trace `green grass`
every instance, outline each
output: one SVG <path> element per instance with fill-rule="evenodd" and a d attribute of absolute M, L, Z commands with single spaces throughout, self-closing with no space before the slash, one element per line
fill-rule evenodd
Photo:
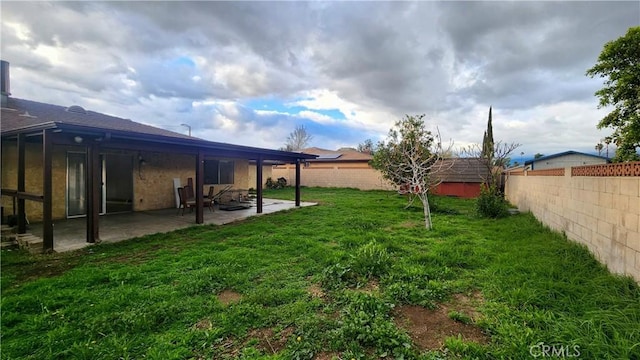
<path fill-rule="evenodd" d="M 545 228 L 527 213 L 496 220 L 482 219 L 474 215 L 474 201 L 448 198 L 432 198 L 434 230 L 425 231 L 420 207 L 404 209 L 405 200 L 390 192 L 303 188 L 303 199 L 321 205 L 253 218 L 226 226 L 202 226 L 106 245 L 98 245 L 71 253 L 35 256 L 18 251 L 2 251 L 1 359 L 227 359 L 309 359 L 322 352 L 346 359 L 382 358 L 431 359 L 531 359 L 530 347 L 540 343 L 579 348 L 581 359 L 640 359 L 640 288 L 632 279 L 610 274 L 586 249 Z M 432 308 L 451 299 L 453 294 L 479 292 L 484 296 L 477 323 L 491 339 L 484 346 L 453 337 L 446 340 L 444 350 L 423 352 L 413 345 L 407 333 L 393 322 L 394 308 L 407 303 Z M 281 340 L 275 354 L 254 335 L 263 328 Z M 224 305 L 216 296 L 225 289 L 241 294 L 240 302 Z M 268 197 L 294 198 L 292 188 L 265 192 Z M 450 317 L 464 323 L 473 321 L 463 314 L 451 312 Z M 321 286 L 325 296 L 311 296 L 309 286 Z M 359 291 L 373 281 L 379 286 L 376 291 Z"/>

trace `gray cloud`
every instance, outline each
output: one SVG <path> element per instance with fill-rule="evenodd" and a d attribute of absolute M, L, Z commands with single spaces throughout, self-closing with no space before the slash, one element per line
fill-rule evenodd
<path fill-rule="evenodd" d="M 251 144 L 259 133 L 266 136 L 257 141 L 263 146 L 279 147 L 298 122 L 317 132 L 314 145 L 327 147 L 353 145 L 367 138 L 380 138 L 401 115 L 426 113 L 433 126 L 439 125 L 445 137 L 464 143 L 480 141 L 489 104 L 494 106 L 496 132 L 504 134 L 504 140 L 521 142 L 532 148 L 593 144 L 604 135 L 594 127 L 602 114 L 593 95 L 602 82 L 584 77 L 585 70 L 594 64 L 604 43 L 623 35 L 629 27 L 640 25 L 640 2 L 217 2 L 2 2 L 2 58 L 11 62 L 14 96 L 61 104 L 80 103 L 93 109 L 182 132 L 179 123 L 188 123 L 211 140 L 233 139 L 238 143 Z M 357 114 L 341 122 L 325 124 L 295 115 L 260 112 L 242 105 L 245 99 L 276 98 L 285 103 L 319 92 L 335 93 L 343 112 Z M 217 105 L 194 106 L 199 102 L 213 102 Z"/>

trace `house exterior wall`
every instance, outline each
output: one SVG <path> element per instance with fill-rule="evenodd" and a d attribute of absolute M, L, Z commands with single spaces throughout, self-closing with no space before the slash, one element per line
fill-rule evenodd
<path fill-rule="evenodd" d="M 555 230 L 564 232 L 568 238 L 587 246 L 591 252 L 613 272 L 630 275 L 640 282 L 640 162 L 634 163 L 588 166 L 560 169 L 565 171 L 555 171 L 545 170 L 536 174 L 536 171 L 526 172 L 524 176 L 508 176 L 505 190 L 507 199 L 522 211 L 529 211 L 544 224 Z M 622 168 L 631 167 L 636 175 L 615 176 L 616 171 L 611 171 L 613 167 Z M 596 176 L 591 169 L 605 169 Z M 623 169 L 619 173 L 630 174 Z M 591 173 L 595 175 L 583 175 Z"/>
<path fill-rule="evenodd" d="M 246 189 L 250 189 L 251 188 L 256 189 L 257 183 L 257 164 L 249 164 L 248 169 L 248 180 L 247 184 Z M 272 165 L 263 165 L 262 188 L 265 188 L 266 179 L 270 177 L 275 180 L 274 176 L 272 171 L 273 167 Z M 295 173 L 294 178 L 295 180 Z"/>
<path fill-rule="evenodd" d="M 134 159 L 133 174 L 133 211 L 154 210 L 175 207 L 176 203 L 173 182 L 173 178 L 180 178 L 182 185 L 187 184 L 187 179 L 191 177 L 195 181 L 195 171 L 196 161 L 194 155 L 154 152 L 102 149 L 100 154 L 112 154 L 129 155 Z M 52 162 L 52 185 L 53 189 L 52 210 L 53 219 L 66 219 L 67 163 L 67 153 L 71 151 L 80 152 L 85 152 L 85 148 L 81 146 L 61 146 L 56 145 L 53 149 Z M 42 180 L 43 170 L 42 143 L 27 143 L 25 147 L 25 191 L 29 193 L 42 194 L 43 184 Z M 1 176 L 3 189 L 17 189 L 17 147 L 16 142 L 8 141 L 2 143 L 2 163 Z M 242 159 L 233 159 L 235 163 L 234 181 L 233 188 L 238 189 L 246 189 L 249 179 L 249 161 Z M 37 222 L 42 221 L 42 203 L 26 200 L 25 205 L 26 215 L 30 222 Z M 2 204 L 5 217 L 13 212 L 12 198 L 8 196 L 2 196 Z M 208 193 L 209 184 L 204 184 L 203 193 Z M 139 155 L 145 160 L 144 165 L 137 161 Z M 228 184 L 214 185 L 223 186 Z"/>
<path fill-rule="evenodd" d="M 395 190 L 396 186 L 382 178 L 382 176 L 380 172 L 370 167 L 367 162 L 310 162 L 308 166 L 301 165 L 301 185 L 312 187 L 339 187 L 356 188 L 362 190 Z M 295 185 L 295 165 L 284 165 L 274 166 L 272 172 L 274 180 L 280 177 L 286 177 L 288 185 Z"/>
<path fill-rule="evenodd" d="M 138 161 L 134 161 L 133 177 L 134 195 L 133 201 L 134 205 L 134 211 L 142 211 L 176 207 L 175 193 L 173 183 L 173 178 L 179 178 L 182 185 L 186 185 L 189 177 L 193 179 L 195 184 L 195 172 L 196 160 L 194 155 L 164 153 L 154 152 L 141 152 L 139 153 L 145 161 L 145 165 L 141 165 Z"/>
<path fill-rule="evenodd" d="M 606 160 L 601 158 L 594 157 L 581 154 L 570 154 L 550 159 L 544 160 L 533 160 L 533 170 L 541 170 L 546 169 L 561 168 L 573 166 L 587 165 L 606 164 Z"/>
<path fill-rule="evenodd" d="M 66 155 L 68 151 L 83 151 L 83 147 L 63 146 L 54 146 L 52 157 L 52 192 L 53 196 L 52 215 L 54 219 L 66 218 L 66 192 L 67 172 Z M 25 148 L 25 192 L 42 195 L 43 191 L 43 172 L 42 168 L 43 162 L 42 143 L 26 143 Z M 2 189 L 17 189 L 17 145 L 15 141 L 2 142 Z M 25 200 L 25 209 L 28 221 L 36 222 L 42 220 L 42 202 Z M 2 204 L 5 216 L 13 212 L 12 198 L 8 196 L 2 196 Z"/>

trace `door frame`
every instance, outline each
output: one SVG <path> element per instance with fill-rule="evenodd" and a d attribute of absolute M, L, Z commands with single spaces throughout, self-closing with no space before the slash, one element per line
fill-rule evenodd
<path fill-rule="evenodd" d="M 65 193 L 65 212 L 66 218 L 77 218 L 86 217 L 86 208 L 85 210 L 85 214 L 75 215 L 69 215 L 69 158 L 68 154 L 80 154 L 84 155 L 85 163 L 85 173 L 87 170 L 87 151 L 67 151 L 65 155 L 66 170 Z M 100 215 L 106 214 L 106 162 L 105 164 L 106 158 L 102 152 L 100 155 L 101 169 L 101 194 Z M 85 191 L 87 191 L 86 186 L 86 178 L 82 180 L 85 182 Z"/>

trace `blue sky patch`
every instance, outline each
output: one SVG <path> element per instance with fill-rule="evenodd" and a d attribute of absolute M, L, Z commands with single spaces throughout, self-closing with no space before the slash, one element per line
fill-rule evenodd
<path fill-rule="evenodd" d="M 292 115 L 296 115 L 303 111 L 312 111 L 320 114 L 325 115 L 337 120 L 345 120 L 346 118 L 340 110 L 336 109 L 313 109 L 298 105 L 292 106 L 278 99 L 271 99 L 260 98 L 256 99 L 253 99 L 243 102 L 243 105 L 254 110 L 273 111 Z"/>
<path fill-rule="evenodd" d="M 196 65 L 194 61 L 190 58 L 185 56 L 181 56 L 170 61 L 169 65 L 174 66 L 182 66 L 195 67 Z"/>

